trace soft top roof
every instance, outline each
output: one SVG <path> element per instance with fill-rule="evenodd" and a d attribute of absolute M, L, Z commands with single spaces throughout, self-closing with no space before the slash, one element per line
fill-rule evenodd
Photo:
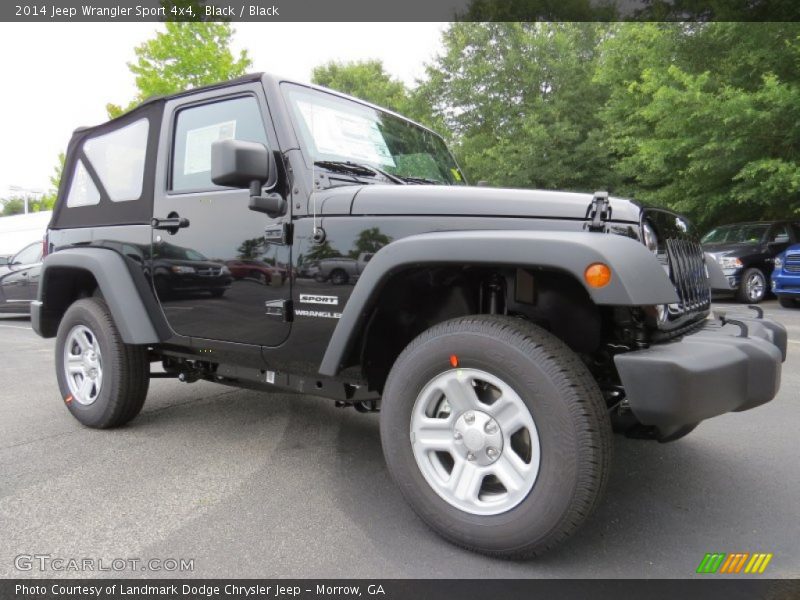
<path fill-rule="evenodd" d="M 376 109 L 404 120 L 439 136 L 439 134 L 428 127 L 395 111 L 323 86 L 294 80 L 263 72 L 254 72 L 232 79 L 186 90 L 169 95 L 159 96 L 151 96 L 132 109 L 114 119 L 98 125 L 81 127 L 75 129 L 73 133 L 80 133 L 107 126 L 109 123 L 113 123 L 118 119 L 126 118 L 150 107 L 157 106 L 162 107 L 168 100 L 192 95 L 199 92 L 224 88 L 238 84 L 258 82 L 268 79 L 274 82 L 289 83 L 331 94 Z"/>
<path fill-rule="evenodd" d="M 240 77 L 199 87 L 189 89 L 169 95 L 158 95 L 149 97 L 133 108 L 127 111 L 118 117 L 101 124 L 90 126 L 84 126 L 76 128 L 73 133 L 79 133 L 88 131 L 105 126 L 109 123 L 113 123 L 118 119 L 126 118 L 155 105 L 162 105 L 169 100 L 208 90 L 212 90 L 227 87 L 242 83 L 260 82 L 265 73 L 262 72 L 256 72 L 247 74 Z"/>

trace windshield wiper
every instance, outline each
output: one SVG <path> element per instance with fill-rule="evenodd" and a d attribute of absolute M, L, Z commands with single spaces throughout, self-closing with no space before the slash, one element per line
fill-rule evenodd
<path fill-rule="evenodd" d="M 427 178 L 411 176 L 397 176 L 402 180 L 407 183 L 418 184 L 423 184 L 444 185 L 444 182 Z"/>
<path fill-rule="evenodd" d="M 368 176 L 373 177 L 380 175 L 388 180 L 398 184 L 405 184 L 404 180 L 383 170 L 371 165 L 365 165 L 348 161 L 315 161 L 315 165 L 331 170 L 349 173 L 359 176 Z"/>

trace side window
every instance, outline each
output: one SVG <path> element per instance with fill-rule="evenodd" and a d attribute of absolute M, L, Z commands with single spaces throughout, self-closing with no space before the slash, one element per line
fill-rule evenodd
<path fill-rule="evenodd" d="M 12 264 L 19 264 L 24 265 L 33 264 L 41 261 L 42 244 L 37 242 L 26 247 L 19 252 L 12 260 Z"/>
<path fill-rule="evenodd" d="M 67 207 L 74 207 L 94 205 L 99 204 L 100 198 L 99 193 L 89 174 L 84 165 L 82 160 L 77 160 L 67 197 Z"/>
<path fill-rule="evenodd" d="M 785 225 L 778 225 L 772 228 L 770 237 L 768 241 L 771 243 L 788 243 L 790 240 L 789 236 L 788 231 Z"/>
<path fill-rule="evenodd" d="M 148 119 L 141 119 L 126 126 L 103 135 L 91 138 L 84 143 L 83 150 L 97 174 L 112 201 L 119 202 L 137 200 L 142 194 L 146 151 L 149 123 Z"/>
<path fill-rule="evenodd" d="M 267 144 L 264 126 L 257 100 L 253 97 L 242 97 L 234 99 L 184 109 L 178 112 L 173 143 L 172 171 L 170 189 L 174 191 L 182 191 L 222 189 L 212 183 L 210 174 L 211 164 L 211 144 L 217 140 L 236 139 Z"/>

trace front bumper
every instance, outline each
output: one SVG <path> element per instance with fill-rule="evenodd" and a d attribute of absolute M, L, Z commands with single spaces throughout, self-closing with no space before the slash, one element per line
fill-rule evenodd
<path fill-rule="evenodd" d="M 675 439 L 693 428 L 702 420 L 732 411 L 743 411 L 768 402 L 777 394 L 780 384 L 781 363 L 786 359 L 787 330 L 775 321 L 761 318 L 759 313 L 719 315 L 707 322 L 701 330 L 675 341 L 654 345 L 646 349 L 619 354 L 614 358 L 630 409 L 641 424 L 656 427 L 660 441 Z"/>
<path fill-rule="evenodd" d="M 777 295 L 796 296 L 800 296 L 800 274 L 773 273 L 771 283 L 772 291 Z"/>

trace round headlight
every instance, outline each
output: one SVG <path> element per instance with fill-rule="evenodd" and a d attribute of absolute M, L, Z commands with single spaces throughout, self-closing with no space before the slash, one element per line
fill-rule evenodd
<path fill-rule="evenodd" d="M 643 240 L 645 245 L 649 250 L 655 254 L 657 254 L 658 250 L 658 239 L 654 229 L 647 221 L 643 225 Z"/>

